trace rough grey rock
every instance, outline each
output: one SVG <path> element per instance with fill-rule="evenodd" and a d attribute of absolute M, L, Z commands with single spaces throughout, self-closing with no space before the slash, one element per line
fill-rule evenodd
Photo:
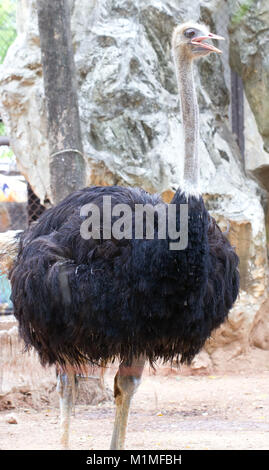
<path fill-rule="evenodd" d="M 244 111 L 245 117 L 244 121 L 245 127 L 245 167 L 247 171 L 255 172 L 255 170 L 265 165 L 269 165 L 269 153 L 264 150 L 263 145 L 263 140 L 258 130 L 257 124 L 253 113 L 246 98 L 244 101 Z"/>
<path fill-rule="evenodd" d="M 268 6 L 266 0 L 260 0 L 256 2 L 249 0 L 246 2 L 230 2 L 232 9 L 230 27 L 230 34 L 231 38 L 230 49 L 231 64 L 236 71 L 240 74 L 242 78 L 247 99 L 245 101 L 245 124 L 246 150 L 245 154 L 246 170 L 252 173 L 266 190 L 269 191 L 269 88 L 269 68 L 268 61 L 269 47 L 268 43 L 269 27 L 269 21 Z"/>
<path fill-rule="evenodd" d="M 78 96 L 88 184 L 116 184 L 140 186 L 149 191 L 160 192 L 167 202 L 181 182 L 182 168 L 183 140 L 178 97 L 170 46 L 171 34 L 176 24 L 189 19 L 205 21 L 213 31 L 224 34 L 227 38 L 223 57 L 212 55 L 197 65 L 195 72 L 200 109 L 200 147 L 202 188 L 208 207 L 225 229 L 230 221 L 231 228 L 229 236 L 237 247 L 241 260 L 242 289 L 246 291 L 231 314 L 231 323 L 240 326 L 241 330 L 236 333 L 236 328 L 225 325 L 227 342 L 241 341 L 242 333 L 247 344 L 252 322 L 266 295 L 267 276 L 266 239 L 263 209 L 260 200 L 260 189 L 257 183 L 246 175 L 243 169 L 241 156 L 229 123 L 229 71 L 227 63 L 229 44 L 227 35 L 228 13 L 227 4 L 216 0 L 193 2 L 186 0 L 102 0 L 96 1 L 72 0 L 72 31 L 78 82 Z M 41 201 L 50 197 L 48 162 L 47 128 L 35 0 L 19 1 L 18 38 L 10 49 L 0 72 L 1 113 L 6 123 L 19 166 Z M 241 319 L 247 327 L 241 328 Z M 220 32 L 220 18 L 223 19 Z"/>
<path fill-rule="evenodd" d="M 231 59 L 231 63 L 233 67 L 242 77 L 247 98 L 256 119 L 259 131 L 263 138 L 265 149 L 269 153 L 269 65 L 268 61 L 269 49 L 269 43 L 268 39 L 269 29 L 269 21 L 268 0 L 239 0 L 241 1 L 229 0 L 231 11 L 230 36 L 231 40 L 230 45 Z"/>

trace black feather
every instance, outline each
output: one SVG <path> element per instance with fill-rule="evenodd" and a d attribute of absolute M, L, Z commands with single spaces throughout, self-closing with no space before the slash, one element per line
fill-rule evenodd
<path fill-rule="evenodd" d="M 79 364 L 88 361 L 95 364 L 117 358 L 129 362 L 134 355 L 145 354 L 152 364 L 161 357 L 165 361 L 174 359 L 189 363 L 213 331 L 225 320 L 238 294 L 239 287 L 238 258 L 234 250 L 213 219 L 206 210 L 202 198 L 190 197 L 188 201 L 183 193 L 178 190 L 172 202 L 177 205 L 189 202 L 189 222 L 188 247 L 181 251 L 169 251 L 169 239 L 137 240 L 133 237 L 129 240 L 84 240 L 80 235 L 81 218 L 80 209 L 84 204 L 93 203 L 102 208 L 103 195 L 111 196 L 112 204 L 128 204 L 134 212 L 135 204 L 164 204 L 159 197 L 138 189 L 113 186 L 85 188 L 70 195 L 58 205 L 42 214 L 38 222 L 21 236 L 19 255 L 10 275 L 15 316 L 19 323 L 19 331 L 27 347 L 34 347 L 38 352 L 42 364 L 64 363 Z"/>

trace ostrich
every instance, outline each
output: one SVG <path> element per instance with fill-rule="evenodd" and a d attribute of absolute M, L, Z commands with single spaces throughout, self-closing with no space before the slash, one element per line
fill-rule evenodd
<path fill-rule="evenodd" d="M 126 204 L 134 215 L 137 205 L 168 208 L 158 195 L 152 195 L 141 189 L 116 186 L 106 187 L 88 187 L 71 194 L 56 206 L 48 210 L 21 236 L 18 255 L 10 274 L 14 312 L 19 324 L 19 331 L 27 348 L 34 347 L 38 353 L 42 364 L 56 365 L 60 370 L 57 387 L 60 397 L 62 445 L 68 447 L 69 420 L 75 383 L 74 367 L 82 367 L 88 363 L 97 365 L 119 360 L 119 367 L 114 380 L 114 393 L 116 409 L 111 449 L 123 449 L 131 399 L 139 384 L 146 359 L 153 365 L 158 360 L 189 363 L 200 350 L 213 330 L 225 320 L 238 294 L 239 287 L 238 258 L 233 248 L 205 207 L 199 188 L 198 123 L 199 116 L 193 74 L 193 61 L 212 52 L 221 53 L 219 49 L 204 41 L 208 39 L 224 39 L 210 32 L 204 26 L 191 22 L 175 27 L 172 39 L 172 48 L 180 96 L 185 143 L 183 184 L 176 192 L 171 202 L 176 208 L 176 225 L 180 226 L 180 206 L 188 203 L 188 245 L 182 250 L 170 249 L 169 236 L 159 239 L 156 235 L 157 226 L 154 218 L 154 238 L 144 237 L 137 239 L 132 231 L 132 237 L 106 238 L 102 224 L 99 238 L 81 236 L 81 222 L 86 220 L 80 209 L 88 204 L 93 204 L 102 212 L 104 197 L 110 197 L 112 209 L 118 204 Z M 136 221 L 132 217 L 132 228 Z"/>

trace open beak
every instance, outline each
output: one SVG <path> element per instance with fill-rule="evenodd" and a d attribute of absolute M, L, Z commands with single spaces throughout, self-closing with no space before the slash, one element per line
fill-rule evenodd
<path fill-rule="evenodd" d="M 207 35 L 195 37 L 191 40 L 191 44 L 199 46 L 201 48 L 206 49 L 210 51 L 218 53 L 222 53 L 222 51 L 214 46 L 210 44 L 203 42 L 205 40 L 210 39 L 225 40 L 225 38 L 212 33 L 208 33 Z"/>

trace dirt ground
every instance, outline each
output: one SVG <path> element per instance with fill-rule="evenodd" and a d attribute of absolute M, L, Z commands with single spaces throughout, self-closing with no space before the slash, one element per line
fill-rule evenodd
<path fill-rule="evenodd" d="M 269 369 L 255 374 L 243 373 L 224 375 L 185 376 L 178 371 L 168 372 L 164 369 L 157 369 L 156 373 L 146 370 L 143 380 L 133 400 L 129 421 L 126 444 L 126 449 L 157 449 L 161 450 L 172 449 L 258 449 L 269 450 Z M 26 400 L 21 399 L 13 408 L 0 411 L 0 448 L 12 450 L 19 449 L 59 449 L 59 411 L 57 403 L 34 408 L 28 405 Z M 114 416 L 114 405 L 112 398 L 96 406 L 84 404 L 77 405 L 71 421 L 71 431 L 70 448 L 80 450 L 97 450 L 109 448 Z M 113 368 L 107 372 L 105 379 L 108 390 L 112 390 L 114 372 Z M 7 423 L 11 415 L 15 416 L 16 424 Z"/>

